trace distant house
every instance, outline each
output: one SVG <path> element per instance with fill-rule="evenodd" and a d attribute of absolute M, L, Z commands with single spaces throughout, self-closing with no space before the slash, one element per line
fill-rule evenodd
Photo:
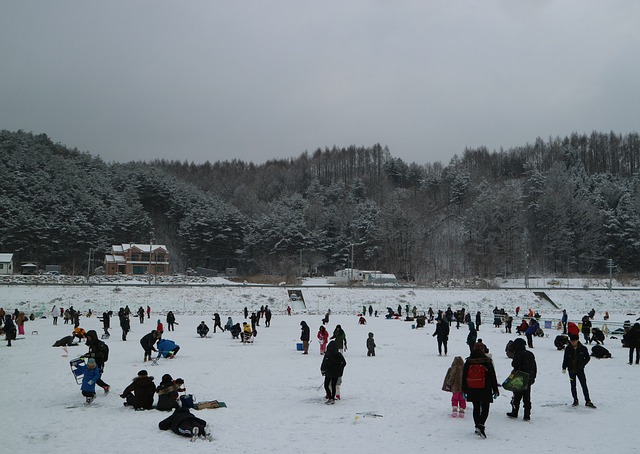
<path fill-rule="evenodd" d="M 127 244 L 113 245 L 109 253 L 105 255 L 104 266 L 105 274 L 110 275 L 122 274 L 135 275 L 169 275 L 169 253 L 165 245 L 135 244 Z"/>
<path fill-rule="evenodd" d="M 351 281 L 352 282 L 356 281 L 361 282 L 367 285 L 378 284 L 397 284 L 397 277 L 393 274 L 386 274 L 379 271 L 366 270 L 362 270 L 346 268 L 335 272 L 333 277 L 328 277 L 328 283 L 335 284 L 345 284 Z"/>
<path fill-rule="evenodd" d="M 14 273 L 13 262 L 13 253 L 0 253 L 0 275 L 11 275 Z"/>

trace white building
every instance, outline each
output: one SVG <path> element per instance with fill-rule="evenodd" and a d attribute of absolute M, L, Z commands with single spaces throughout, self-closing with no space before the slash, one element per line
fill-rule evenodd
<path fill-rule="evenodd" d="M 11 275 L 14 273 L 13 260 L 13 253 L 0 253 L 0 275 Z"/>

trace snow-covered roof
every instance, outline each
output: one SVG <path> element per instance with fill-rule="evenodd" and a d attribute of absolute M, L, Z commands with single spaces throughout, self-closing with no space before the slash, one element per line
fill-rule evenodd
<path fill-rule="evenodd" d="M 13 261 L 13 253 L 0 253 L 0 262 L 3 263 L 8 263 Z"/>
<path fill-rule="evenodd" d="M 148 244 L 130 243 L 123 243 L 119 245 L 113 245 L 111 250 L 115 253 L 119 253 L 118 252 L 122 253 L 127 251 L 127 250 L 135 248 L 143 252 L 158 251 L 156 250 L 161 249 L 167 251 L 166 245 L 158 244 L 151 244 L 153 245 Z"/>
<path fill-rule="evenodd" d="M 107 254 L 105 256 L 104 262 L 107 263 L 118 263 L 125 264 L 126 262 L 125 258 L 123 256 Z"/>

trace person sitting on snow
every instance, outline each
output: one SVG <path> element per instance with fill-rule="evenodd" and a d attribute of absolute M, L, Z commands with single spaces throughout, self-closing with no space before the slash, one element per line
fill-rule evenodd
<path fill-rule="evenodd" d="M 148 375 L 147 370 L 141 370 L 131 383 L 123 392 L 120 397 L 127 400 L 124 403 L 125 406 L 132 406 L 135 410 L 152 409 L 153 407 L 154 396 L 156 388 L 153 377 Z"/>

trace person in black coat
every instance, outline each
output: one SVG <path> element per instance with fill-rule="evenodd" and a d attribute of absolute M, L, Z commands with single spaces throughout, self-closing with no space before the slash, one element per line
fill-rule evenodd
<path fill-rule="evenodd" d="M 629 360 L 628 364 L 631 365 L 633 364 L 633 355 L 635 349 L 636 356 L 635 365 L 639 364 L 640 360 L 640 323 L 635 323 L 628 332 L 624 334 L 623 339 L 629 348 Z"/>
<path fill-rule="evenodd" d="M 202 435 L 210 437 L 207 425 L 207 422 L 197 417 L 190 413 L 189 409 L 183 408 L 177 408 L 172 415 L 160 422 L 158 426 L 160 430 L 171 430 L 176 434 L 188 437 L 192 437 L 195 435 Z"/>
<path fill-rule="evenodd" d="M 321 374 L 325 377 L 324 386 L 326 392 L 327 404 L 334 404 L 336 399 L 338 383 L 339 379 L 343 376 L 344 369 L 347 363 L 343 355 L 339 352 L 335 341 L 331 341 L 327 346 L 327 348 L 321 364 Z"/>
<path fill-rule="evenodd" d="M 577 394 L 576 377 L 580 382 L 585 400 L 585 406 L 595 408 L 595 405 L 591 402 L 587 385 L 586 376 L 584 370 L 590 360 L 590 356 L 586 347 L 579 342 L 579 338 L 577 334 L 569 334 L 569 343 L 565 349 L 562 366 L 563 374 L 568 368 L 571 387 L 571 391 L 573 399 L 573 406 L 579 405 Z"/>
<path fill-rule="evenodd" d="M 471 355 L 466 359 L 463 370 L 462 387 L 463 394 L 467 400 L 473 403 L 473 417 L 475 425 L 475 433 L 486 439 L 485 424 L 489 414 L 490 405 L 499 395 L 498 383 L 494 367 L 491 359 L 483 351 L 483 346 L 480 345 L 472 350 Z M 471 387 L 468 381 L 470 368 L 478 365 L 483 366 L 485 370 L 484 386 L 477 388 Z"/>
<path fill-rule="evenodd" d="M 175 316 L 172 311 L 169 311 L 167 314 L 166 318 L 167 326 L 168 331 L 174 331 L 174 325 L 175 323 L 176 325 Z"/>
<path fill-rule="evenodd" d="M 152 376 L 149 376 L 146 370 L 142 370 L 138 372 L 138 376 L 134 378 L 132 382 L 123 392 L 119 397 L 126 399 L 125 406 L 131 406 L 135 409 L 152 409 L 156 387 Z"/>
<path fill-rule="evenodd" d="M 88 358 L 94 358 L 97 366 L 100 370 L 100 378 L 95 382 L 98 386 L 102 387 L 106 394 L 110 391 L 110 386 L 102 380 L 102 377 L 104 372 L 105 362 L 108 361 L 109 353 L 109 349 L 105 342 L 99 339 L 95 330 L 89 330 L 86 334 L 86 344 L 89 349 L 88 353 L 84 356 Z"/>
<path fill-rule="evenodd" d="M 218 313 L 214 313 L 214 319 L 213 317 L 214 323 L 214 333 L 216 333 L 216 328 L 220 328 L 224 333 L 224 329 L 221 324 L 221 319 L 219 314 Z"/>
<path fill-rule="evenodd" d="M 155 330 L 153 330 L 141 338 L 140 343 L 144 351 L 144 362 L 151 359 L 151 352 L 157 352 L 157 349 L 155 348 L 155 344 L 160 337 L 159 333 Z"/>
<path fill-rule="evenodd" d="M 158 395 L 158 401 L 156 409 L 162 411 L 170 411 L 178 407 L 178 403 L 179 391 L 182 391 L 181 387 L 185 382 L 179 378 L 174 381 L 170 374 L 163 375 L 161 383 L 157 386 L 156 391 Z"/>
<path fill-rule="evenodd" d="M 302 341 L 303 345 L 303 355 L 307 355 L 308 353 L 309 344 L 310 336 L 310 329 L 306 323 L 305 321 L 301 321 L 300 325 L 301 327 L 301 335 L 300 340 Z"/>
<path fill-rule="evenodd" d="M 444 354 L 447 355 L 447 349 L 448 337 L 450 332 L 450 328 L 448 323 L 441 319 L 439 319 L 436 324 L 436 328 L 433 334 L 434 337 L 438 336 L 437 337 L 438 348 L 439 356 L 443 355 L 442 354 L 442 347 L 444 347 Z"/>
<path fill-rule="evenodd" d="M 205 322 L 203 321 L 201 321 L 197 328 L 197 334 L 202 338 L 206 337 L 209 331 L 209 329 Z"/>
<path fill-rule="evenodd" d="M 537 373 L 537 366 L 534 354 L 530 351 L 526 350 L 526 343 L 523 338 L 518 338 L 513 341 L 512 347 L 513 351 L 512 367 L 514 372 L 521 371 L 529 374 L 529 380 L 525 390 L 514 392 L 511 400 L 512 410 L 506 415 L 513 418 L 518 418 L 520 402 L 523 401 L 524 411 L 524 420 L 529 422 L 531 411 L 531 386 L 534 384 Z"/>

